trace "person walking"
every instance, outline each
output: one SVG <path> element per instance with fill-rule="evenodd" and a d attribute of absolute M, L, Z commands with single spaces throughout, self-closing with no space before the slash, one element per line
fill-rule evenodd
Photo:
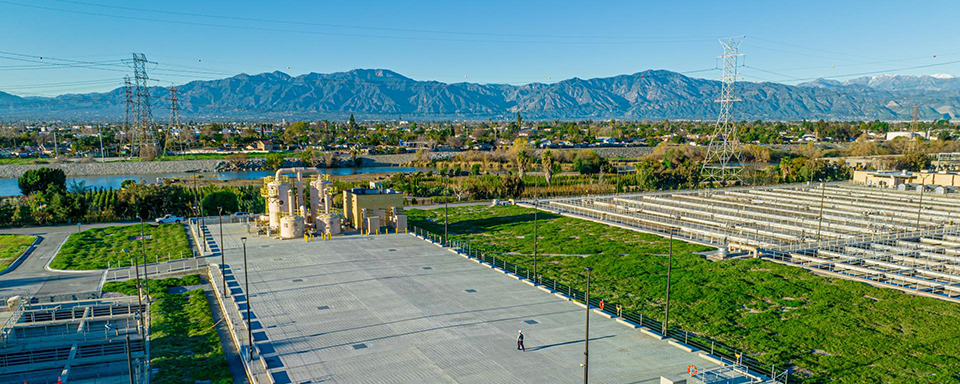
<path fill-rule="evenodd" d="M 517 342 L 517 349 L 523 351 L 525 351 L 524 342 L 524 336 L 521 329 L 518 331 Z"/>

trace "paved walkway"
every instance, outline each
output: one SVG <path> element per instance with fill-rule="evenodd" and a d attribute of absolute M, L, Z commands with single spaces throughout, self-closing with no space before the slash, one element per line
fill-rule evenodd
<path fill-rule="evenodd" d="M 1 234 L 24 234 L 40 236 L 42 240 L 35 249 L 21 264 L 11 271 L 0 276 L 0 300 L 17 295 L 25 295 L 39 298 L 43 301 L 49 301 L 49 297 L 58 297 L 64 300 L 69 300 L 73 298 L 86 298 L 89 293 L 98 291 L 99 283 L 104 271 L 53 272 L 44 268 L 56 254 L 62 244 L 71 233 L 77 232 L 77 225 L 61 226 L 0 229 Z M 125 225 L 130 223 L 107 223 L 101 224 L 82 225 L 81 229 L 86 229 L 119 225 Z"/>
<path fill-rule="evenodd" d="M 243 225 L 224 225 L 226 260 L 239 284 L 235 286 L 238 293 L 244 286 L 245 271 L 250 274 L 250 299 L 257 345 L 274 364 L 273 376 L 289 382 L 387 383 L 582 383 L 585 309 L 409 235 L 343 236 L 330 241 L 275 240 L 246 234 Z M 590 370 L 592 383 L 657 383 L 660 376 L 685 374 L 688 363 L 704 368 L 712 366 L 707 361 L 596 314 L 591 314 Z M 243 270 L 240 236 L 247 236 L 248 271 Z M 517 351 L 515 340 L 519 328 L 525 332 L 527 352 Z"/>

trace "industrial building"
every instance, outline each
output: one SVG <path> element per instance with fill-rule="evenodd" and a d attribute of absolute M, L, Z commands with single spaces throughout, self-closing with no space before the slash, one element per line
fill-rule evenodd
<path fill-rule="evenodd" d="M 944 170 L 935 172 L 931 171 L 912 172 L 908 171 L 870 171 L 856 170 L 853 176 L 853 183 L 866 186 L 890 188 L 897 188 L 903 190 L 916 190 L 921 187 L 927 190 L 942 193 L 947 193 L 956 192 L 960 187 L 960 173 L 953 172 Z M 937 187 L 943 187 L 938 190 Z"/>
<path fill-rule="evenodd" d="M 396 231 L 405 231 L 407 227 L 406 215 L 402 213 L 404 199 L 402 194 L 397 191 L 383 188 L 379 183 L 371 182 L 369 188 L 355 188 L 343 191 L 343 204 L 346 222 L 353 228 L 369 233 L 374 233 L 385 226 L 392 228 Z"/>

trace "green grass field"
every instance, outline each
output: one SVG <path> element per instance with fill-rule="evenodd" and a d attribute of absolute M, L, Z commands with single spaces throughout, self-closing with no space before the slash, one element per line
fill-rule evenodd
<path fill-rule="evenodd" d="M 142 262 L 143 258 L 141 241 L 136 239 L 140 236 L 140 224 L 90 229 L 77 233 L 72 233 L 50 265 L 54 269 L 82 270 L 103 269 L 107 267 L 109 261 L 112 266 L 116 266 L 118 262 L 122 265 L 131 265 L 131 257 L 137 257 L 137 263 Z M 148 263 L 154 263 L 159 255 L 159 261 L 193 256 L 184 227 L 179 224 L 166 224 L 158 226 L 144 224 L 144 235 L 151 236 L 144 241 Z M 130 254 L 124 253 L 124 249 L 128 250 Z"/>
<path fill-rule="evenodd" d="M 201 288 L 178 294 L 167 292 L 172 287 L 197 285 L 202 283 L 198 274 L 182 277 L 149 281 L 151 296 L 154 300 L 151 306 L 151 366 L 159 371 L 151 379 L 151 383 L 164 384 L 193 384 L 207 380 L 214 384 L 227 384 L 233 381 L 213 320 L 210 302 Z M 117 292 L 132 296 L 136 294 L 135 280 L 123 282 L 111 282 L 104 285 L 103 292 Z"/>
<path fill-rule="evenodd" d="M 671 289 L 671 323 L 744 350 L 765 363 L 794 366 L 791 382 L 818 383 L 934 383 L 957 382 L 960 368 L 960 305 L 844 280 L 824 278 L 798 268 L 757 259 L 735 260 L 714 263 L 692 253 L 709 248 L 675 241 Z M 540 274 L 584 290 L 584 267 L 592 266 L 591 293 L 661 320 L 665 295 L 667 240 L 661 237 L 541 212 L 538 233 Z M 489 207 L 475 206 L 449 209 L 451 239 L 467 240 L 510 262 L 532 269 L 533 210 L 513 206 Z M 431 211 L 408 210 L 409 224 L 438 233 L 443 233 L 443 208 Z"/>
<path fill-rule="evenodd" d="M 30 245 L 36 240 L 36 236 L 26 235 L 20 235 L 4 234 L 0 236 L 0 271 L 4 270 L 29 248 Z"/>
<path fill-rule="evenodd" d="M 50 159 L 26 158 L 0 158 L 0 165 L 19 165 L 42 164 L 50 163 Z"/>

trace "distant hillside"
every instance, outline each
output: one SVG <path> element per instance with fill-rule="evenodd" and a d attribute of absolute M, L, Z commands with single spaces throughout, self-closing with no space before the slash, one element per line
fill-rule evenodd
<path fill-rule="evenodd" d="M 692 78 L 671 71 L 655 70 L 606 78 L 584 79 L 575 78 L 551 84 L 536 83 L 518 86 L 501 84 L 447 83 L 414 80 L 388 70 L 359 69 L 354 71 L 326 74 L 312 73 L 295 77 L 279 72 L 251 75 L 243 74 L 219 80 L 194 81 L 178 87 L 183 118 L 191 119 L 239 120 L 294 119 L 342 119 L 352 113 L 363 119 L 403 119 L 414 120 L 511 118 L 520 111 L 526 119 L 673 119 L 713 120 L 717 113 L 718 81 Z M 960 80 L 949 76 L 880 76 L 843 82 L 820 80 L 793 86 L 776 83 L 738 82 L 738 94 L 743 101 L 736 106 L 736 116 L 743 120 L 858 119 L 905 120 L 911 117 L 913 104 L 919 104 L 921 119 L 959 118 L 960 112 Z M 123 115 L 123 89 L 119 88 L 107 93 L 74 94 L 48 98 L 22 98 L 0 92 L 0 120 L 121 120 Z M 168 93 L 163 87 L 151 88 L 155 121 L 165 121 L 169 115 Z"/>

